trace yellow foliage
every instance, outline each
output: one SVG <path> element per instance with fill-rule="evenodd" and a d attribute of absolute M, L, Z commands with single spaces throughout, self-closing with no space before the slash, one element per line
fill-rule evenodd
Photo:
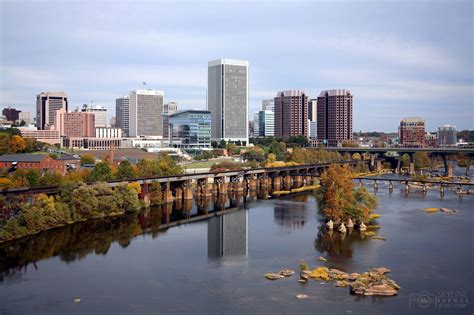
<path fill-rule="evenodd" d="M 375 232 L 372 231 L 368 231 L 364 233 L 366 236 L 375 236 Z"/>
<path fill-rule="evenodd" d="M 309 275 L 311 278 L 318 279 L 326 281 L 330 280 L 330 278 L 327 267 L 318 267 L 313 270 L 312 271 Z"/>
<path fill-rule="evenodd" d="M 290 191 L 275 191 L 271 194 L 276 195 L 289 194 L 292 192 Z"/>
<path fill-rule="evenodd" d="M 379 214 L 372 213 L 374 214 L 370 214 L 369 218 L 372 219 L 376 219 L 381 217 L 381 215 Z"/>
<path fill-rule="evenodd" d="M 265 167 L 281 167 L 285 166 L 285 162 L 281 161 L 272 161 L 274 162 L 269 162 L 265 164 Z"/>
<path fill-rule="evenodd" d="M 6 178 L 0 178 L 0 187 L 1 189 L 13 187 L 13 183 L 10 179 Z"/>
<path fill-rule="evenodd" d="M 424 210 L 428 213 L 432 213 L 440 211 L 439 210 L 439 208 L 427 208 Z"/>
<path fill-rule="evenodd" d="M 137 182 L 132 182 L 128 184 L 128 187 L 132 189 L 138 194 L 142 193 L 141 192 L 141 185 Z"/>

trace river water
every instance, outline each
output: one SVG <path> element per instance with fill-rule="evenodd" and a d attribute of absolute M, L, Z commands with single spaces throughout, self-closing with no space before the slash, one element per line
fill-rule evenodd
<path fill-rule="evenodd" d="M 461 199 L 451 191 L 447 191 L 442 200 L 437 190 L 428 191 L 426 196 L 416 191 L 405 197 L 402 186 L 395 186 L 393 193 L 389 193 L 385 184 L 381 183 L 378 190 L 380 235 L 385 237 L 386 241 L 363 238 L 355 231 L 343 238 L 336 232 L 330 235 L 319 228 L 322 223 L 314 196 L 310 194 L 275 199 L 244 201 L 219 215 L 214 215 L 212 202 L 207 210 L 193 206 L 189 212 L 174 210 L 167 216 L 164 209 L 153 209 L 144 214 L 77 224 L 44 233 L 0 246 L 0 314 L 159 314 L 178 313 L 211 314 L 217 313 L 328 314 L 473 314 L 474 196 L 466 196 Z M 398 297 L 362 297 L 351 295 L 348 288 L 335 287 L 333 283 L 312 280 L 305 284 L 298 283 L 296 275 L 276 281 L 265 280 L 263 274 L 288 267 L 297 270 L 302 259 L 314 267 L 323 265 L 351 272 L 363 272 L 369 268 L 383 266 L 392 269 L 390 276 L 401 286 Z M 440 212 L 429 214 L 422 210 L 428 207 L 445 207 L 460 211 L 453 215 Z M 164 228 L 167 222 L 180 222 L 175 227 Z M 296 293 L 310 296 L 303 300 L 295 299 Z M 318 256 L 326 256 L 327 262 L 317 261 Z M 197 218 L 196 222 L 184 223 Z"/>

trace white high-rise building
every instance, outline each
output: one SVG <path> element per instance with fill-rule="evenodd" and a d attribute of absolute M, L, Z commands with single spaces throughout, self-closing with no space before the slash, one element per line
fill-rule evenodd
<path fill-rule="evenodd" d="M 207 109 L 211 111 L 212 121 L 212 140 L 218 141 L 222 139 L 233 142 L 240 141 L 247 146 L 248 142 L 248 61 L 228 59 L 217 59 L 208 63 L 208 72 Z"/>
<path fill-rule="evenodd" d="M 274 99 L 265 99 L 263 100 L 262 101 L 262 110 L 265 111 L 270 111 L 274 112 Z"/>
<path fill-rule="evenodd" d="M 89 112 L 94 114 L 95 118 L 95 128 L 103 128 L 107 127 L 107 108 L 106 108 L 102 106 L 97 106 L 91 107 L 93 106 L 87 106 L 87 104 L 84 104 L 82 110 L 80 111 L 85 112 Z"/>
<path fill-rule="evenodd" d="M 163 137 L 163 103 L 164 93 L 163 91 L 149 90 L 136 90 L 129 93 L 130 108 L 129 131 L 129 137 L 154 136 Z"/>
<path fill-rule="evenodd" d="M 260 135 L 260 121 L 259 112 L 255 112 L 254 114 L 253 123 L 254 128 L 253 133 L 253 137 L 259 137 Z"/>
<path fill-rule="evenodd" d="M 123 96 L 125 97 L 117 98 L 116 101 L 116 128 L 121 128 L 124 136 L 128 136 L 129 135 L 129 131 L 130 107 L 129 96 Z"/>
<path fill-rule="evenodd" d="M 264 110 L 266 111 L 259 111 L 259 135 L 263 137 L 273 137 L 274 135 L 274 112 L 269 110 Z"/>

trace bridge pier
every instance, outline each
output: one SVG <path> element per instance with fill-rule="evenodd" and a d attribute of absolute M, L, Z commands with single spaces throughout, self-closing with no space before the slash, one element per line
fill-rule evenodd
<path fill-rule="evenodd" d="M 278 191 L 281 189 L 281 177 L 279 176 L 277 176 L 273 178 L 273 190 Z"/>
<path fill-rule="evenodd" d="M 292 186 L 292 179 L 290 175 L 286 175 L 288 176 L 285 176 L 284 181 L 284 186 L 285 190 L 290 190 Z"/>
<path fill-rule="evenodd" d="M 295 176 L 294 177 L 294 188 L 299 188 L 301 187 L 303 182 L 302 177 L 303 176 L 297 175 Z"/>
<path fill-rule="evenodd" d="M 166 182 L 166 185 L 163 194 L 163 203 L 167 204 L 168 203 L 173 203 L 174 199 L 172 192 L 170 188 L 170 182 Z"/>

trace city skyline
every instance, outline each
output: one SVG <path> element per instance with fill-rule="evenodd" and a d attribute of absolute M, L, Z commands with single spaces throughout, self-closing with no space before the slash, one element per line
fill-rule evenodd
<path fill-rule="evenodd" d="M 249 60 L 252 68 L 249 78 L 249 114 L 259 110 L 263 99 L 272 98 L 277 91 L 287 89 L 303 89 L 311 99 L 326 89 L 350 89 L 354 95 L 354 130 L 395 132 L 402 117 L 421 116 L 427 120 L 427 130 L 435 130 L 439 125 L 454 124 L 459 130 L 472 128 L 473 111 L 472 106 L 472 30 L 471 23 L 472 1 L 440 2 L 352 2 L 338 1 L 334 3 L 316 2 L 246 4 L 205 2 L 197 8 L 190 3 L 146 2 L 130 11 L 123 2 L 113 6 L 106 3 L 70 3 L 62 5 L 19 1 L 2 3 L 2 62 L 1 105 L 34 112 L 34 96 L 42 91 L 66 91 L 72 108 L 91 101 L 106 106 L 109 112 L 113 112 L 115 99 L 134 89 L 140 89 L 144 80 L 149 88 L 166 91 L 165 102 L 176 100 L 185 109 L 206 108 L 206 90 L 207 62 L 219 57 Z M 289 46 L 273 48 L 283 36 L 305 44 L 297 52 Z M 270 25 L 257 21 L 263 16 L 276 16 L 286 13 L 289 20 Z M 246 15 L 246 23 L 237 27 L 228 14 Z M 141 17 L 133 23 L 120 26 L 117 21 L 128 15 Z M 192 16 L 186 15 L 179 25 L 169 22 L 181 16 L 185 12 L 193 12 Z M 153 18 L 157 11 L 163 13 L 159 22 Z M 316 19 L 310 17 L 322 10 L 326 13 Z M 23 21 L 22 27 L 17 26 L 18 19 Z M 188 47 L 200 47 L 199 51 L 193 50 Z M 50 19 L 52 13 L 59 18 Z"/>

